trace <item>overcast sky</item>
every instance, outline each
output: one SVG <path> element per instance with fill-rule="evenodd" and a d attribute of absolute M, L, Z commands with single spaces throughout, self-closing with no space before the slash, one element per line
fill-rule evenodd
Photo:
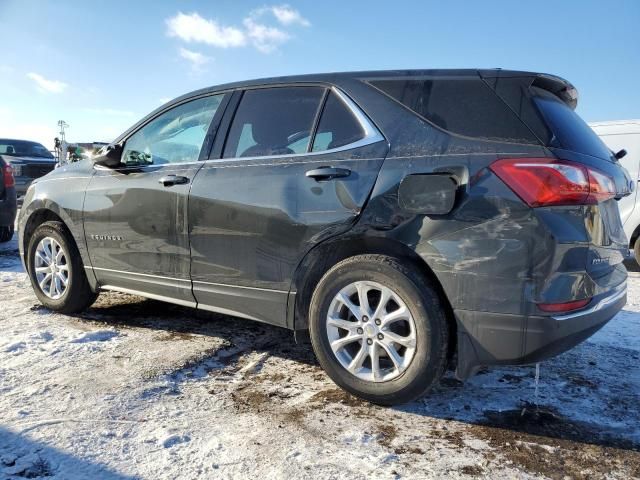
<path fill-rule="evenodd" d="M 0 136 L 36 139 L 51 148 L 60 118 L 69 123 L 69 141 L 109 141 L 166 100 L 195 89 L 230 81 L 269 76 L 327 71 L 401 68 L 496 67 L 540 71 L 564 76 L 580 90 L 579 112 L 587 121 L 640 118 L 640 0 L 510 1 L 367 1 L 331 0 L 278 3 L 230 0 L 180 1 L 92 1 L 0 0 Z"/>

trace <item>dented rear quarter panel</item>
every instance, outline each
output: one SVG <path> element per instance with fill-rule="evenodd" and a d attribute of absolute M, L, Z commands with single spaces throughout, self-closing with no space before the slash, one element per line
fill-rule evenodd
<path fill-rule="evenodd" d="M 367 102 L 364 93 L 350 91 L 376 123 L 390 143 L 390 148 L 367 206 L 350 234 L 380 237 L 402 243 L 417 253 L 437 277 L 453 309 L 521 315 L 549 315 L 537 309 L 536 303 L 550 303 L 594 296 L 622 282 L 626 276 L 622 263 L 624 237 L 618 229 L 607 232 L 606 246 L 598 246 L 597 234 L 602 230 L 602 218 L 616 208 L 614 199 L 603 205 L 531 209 L 487 167 L 497 159 L 516 157 L 555 157 L 553 152 L 541 145 L 507 143 L 469 139 L 443 131 L 407 111 L 404 107 L 362 82 L 360 89 L 369 88 L 383 98 Z M 454 207 L 450 213 L 442 215 L 422 215 L 405 211 L 398 200 L 398 186 L 407 175 L 449 173 L 458 183 Z M 597 272 L 596 279 L 589 274 L 594 255 L 608 258 Z"/>

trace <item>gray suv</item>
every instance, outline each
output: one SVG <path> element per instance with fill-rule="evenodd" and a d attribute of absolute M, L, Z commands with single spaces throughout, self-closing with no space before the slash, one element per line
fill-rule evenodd
<path fill-rule="evenodd" d="M 30 186 L 19 217 L 20 251 L 38 298 L 50 309 L 70 313 L 88 308 L 102 289 L 124 292 L 290 328 L 298 338 L 310 338 L 320 364 L 336 383 L 353 394 L 380 404 L 403 403 L 426 393 L 450 364 L 463 380 L 485 365 L 532 363 L 560 354 L 595 333 L 625 305 L 627 273 L 622 263 L 628 251 L 616 201 L 630 193 L 630 179 L 613 154 L 574 112 L 578 93 L 568 81 L 546 74 L 500 70 L 419 70 L 322 74 L 254 80 L 206 88 L 177 98 L 143 118 L 95 158 L 59 168 Z"/>

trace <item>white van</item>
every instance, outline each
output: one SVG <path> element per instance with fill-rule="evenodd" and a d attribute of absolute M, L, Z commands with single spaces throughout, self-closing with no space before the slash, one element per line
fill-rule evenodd
<path fill-rule="evenodd" d="M 617 152 L 623 149 L 627 150 L 627 155 L 620 160 L 621 165 L 627 169 L 633 180 L 640 181 L 640 120 L 620 120 L 594 123 L 589 124 L 611 150 Z M 640 184 L 636 183 L 636 187 L 631 195 L 623 198 L 619 201 L 619 208 L 626 235 L 630 242 L 630 247 L 634 252 L 636 260 L 640 264 L 640 241 L 636 241 L 640 233 L 640 211 L 638 189 Z"/>

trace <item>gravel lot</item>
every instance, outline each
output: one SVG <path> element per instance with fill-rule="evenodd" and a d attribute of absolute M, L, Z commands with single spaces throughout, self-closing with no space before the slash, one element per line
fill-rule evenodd
<path fill-rule="evenodd" d="M 449 374 L 438 389 L 421 401 L 395 408 L 374 407 L 342 392 L 321 372 L 308 345 L 295 345 L 291 333 L 274 327 L 114 293 L 103 294 L 93 308 L 79 316 L 57 315 L 39 306 L 19 261 L 16 240 L 0 246 L 0 478 L 104 478 L 108 479 L 239 478 L 472 478 L 640 478 L 640 273 L 631 272 L 628 307 L 601 331 L 574 350 L 541 365 L 541 381 L 535 406 L 534 366 L 490 369 L 462 385 Z"/>

